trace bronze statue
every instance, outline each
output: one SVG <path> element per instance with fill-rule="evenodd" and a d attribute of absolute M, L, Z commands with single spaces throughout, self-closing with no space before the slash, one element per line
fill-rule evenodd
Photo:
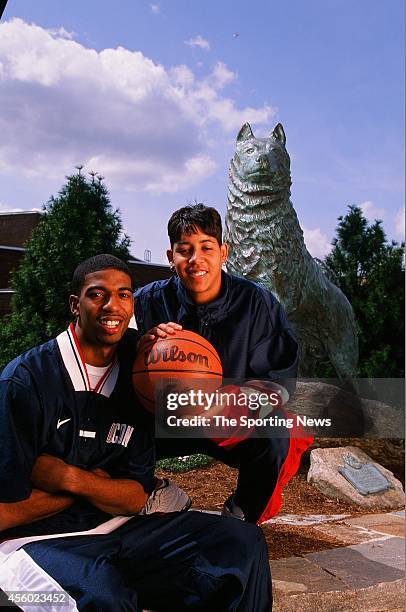
<path fill-rule="evenodd" d="M 358 360 L 358 343 L 355 320 L 351 305 L 342 291 L 329 281 L 306 248 L 301 227 L 290 199 L 290 159 L 286 149 L 286 139 L 283 127 L 279 122 L 268 138 L 256 138 L 247 122 L 241 129 L 237 137 L 236 150 L 230 166 L 225 239 L 231 247 L 227 266 L 230 272 L 257 281 L 270 289 L 284 306 L 301 346 L 300 375 L 305 376 L 314 376 L 316 362 L 329 358 L 340 378 L 347 379 L 354 375 Z"/>

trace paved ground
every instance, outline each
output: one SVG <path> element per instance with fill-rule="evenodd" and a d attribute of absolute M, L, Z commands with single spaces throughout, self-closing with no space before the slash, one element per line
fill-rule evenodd
<path fill-rule="evenodd" d="M 362 515 L 352 518 L 340 517 L 331 523 L 331 517 L 314 517 L 313 523 L 308 517 L 302 523 L 304 531 L 309 526 L 332 536 L 343 542 L 343 547 L 314 553 L 305 554 L 301 557 L 293 557 L 271 561 L 274 593 L 274 612 L 400 612 L 404 610 L 405 520 L 405 511 L 391 513 Z M 291 515 L 287 517 L 277 517 L 278 522 L 283 521 L 301 524 L 301 517 Z"/>

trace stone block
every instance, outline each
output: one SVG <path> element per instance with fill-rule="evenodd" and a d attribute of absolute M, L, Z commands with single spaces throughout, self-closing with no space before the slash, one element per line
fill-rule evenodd
<path fill-rule="evenodd" d="M 357 544 L 379 538 L 383 537 L 374 531 L 370 531 L 366 529 L 362 529 L 351 525 L 331 525 L 325 524 L 315 526 L 314 529 L 324 534 L 335 538 L 343 543 L 348 545 Z"/>
<path fill-rule="evenodd" d="M 402 485 L 394 476 L 392 472 L 375 462 L 359 448 L 350 446 L 335 448 L 320 448 L 312 450 L 310 456 L 311 463 L 307 480 L 328 498 L 342 500 L 348 503 L 358 505 L 370 510 L 379 509 L 393 510 L 405 505 L 405 496 Z M 350 454 L 361 463 L 372 463 L 389 481 L 392 488 L 382 493 L 362 495 L 338 472 L 338 467 L 345 467 L 344 456 Z"/>
<path fill-rule="evenodd" d="M 389 538 L 381 540 L 369 542 L 332 550 L 306 554 L 305 558 L 338 578 L 351 589 L 362 589 L 383 582 L 391 582 L 404 579 L 404 538 Z"/>
<path fill-rule="evenodd" d="M 403 579 L 391 582 L 383 582 L 357 591 L 351 590 L 296 594 L 289 596 L 284 596 L 279 593 L 275 594 L 273 612 L 360 612 L 361 610 L 369 612 L 404 612 L 405 585 Z"/>
<path fill-rule="evenodd" d="M 342 581 L 324 570 L 307 559 L 295 557 L 292 557 L 279 560 L 270 561 L 272 576 L 274 596 L 282 595 L 291 595 L 301 593 L 314 593 L 345 590 L 349 588 Z"/>
<path fill-rule="evenodd" d="M 344 519 L 350 516 L 348 514 L 330 515 L 314 515 L 310 514 L 306 515 L 298 514 L 281 514 L 265 522 L 264 524 L 274 524 L 298 526 L 306 527 Z"/>
<path fill-rule="evenodd" d="M 346 518 L 344 522 L 348 525 L 358 527 L 375 532 L 405 538 L 405 520 L 400 516 L 390 513 L 388 514 L 373 514 L 350 518 Z"/>

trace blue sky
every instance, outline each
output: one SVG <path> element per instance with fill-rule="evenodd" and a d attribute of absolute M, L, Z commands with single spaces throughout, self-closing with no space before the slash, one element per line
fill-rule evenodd
<path fill-rule="evenodd" d="M 404 161 L 403 1 L 399 0 L 298 0 L 280 1 L 205 0 L 124 0 L 114 3 L 103 0 L 34 0 L 9 0 L 0 27 L 0 210 L 40 208 L 59 188 L 76 164 L 83 163 L 86 169 L 100 171 L 106 178 L 113 205 L 120 208 L 124 225 L 133 242 L 132 253 L 142 258 L 145 249 L 151 249 L 153 261 L 162 261 L 167 244 L 166 223 L 173 209 L 200 200 L 225 212 L 229 161 L 233 153 L 237 133 L 244 122 L 249 120 L 257 136 L 269 133 L 277 122 L 283 122 L 292 163 L 292 198 L 311 254 L 320 257 L 327 252 L 339 217 L 351 203 L 362 206 L 368 219 L 381 218 L 389 238 L 403 239 Z"/>

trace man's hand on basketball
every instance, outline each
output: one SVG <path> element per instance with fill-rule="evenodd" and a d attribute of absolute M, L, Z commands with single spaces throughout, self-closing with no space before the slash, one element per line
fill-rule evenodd
<path fill-rule="evenodd" d="M 147 344 L 157 340 L 157 339 L 161 338 L 163 339 L 174 335 L 183 328 L 182 326 L 174 322 L 170 322 L 166 323 L 162 323 L 154 327 L 141 337 L 138 344 L 138 350 L 142 350 Z"/>

